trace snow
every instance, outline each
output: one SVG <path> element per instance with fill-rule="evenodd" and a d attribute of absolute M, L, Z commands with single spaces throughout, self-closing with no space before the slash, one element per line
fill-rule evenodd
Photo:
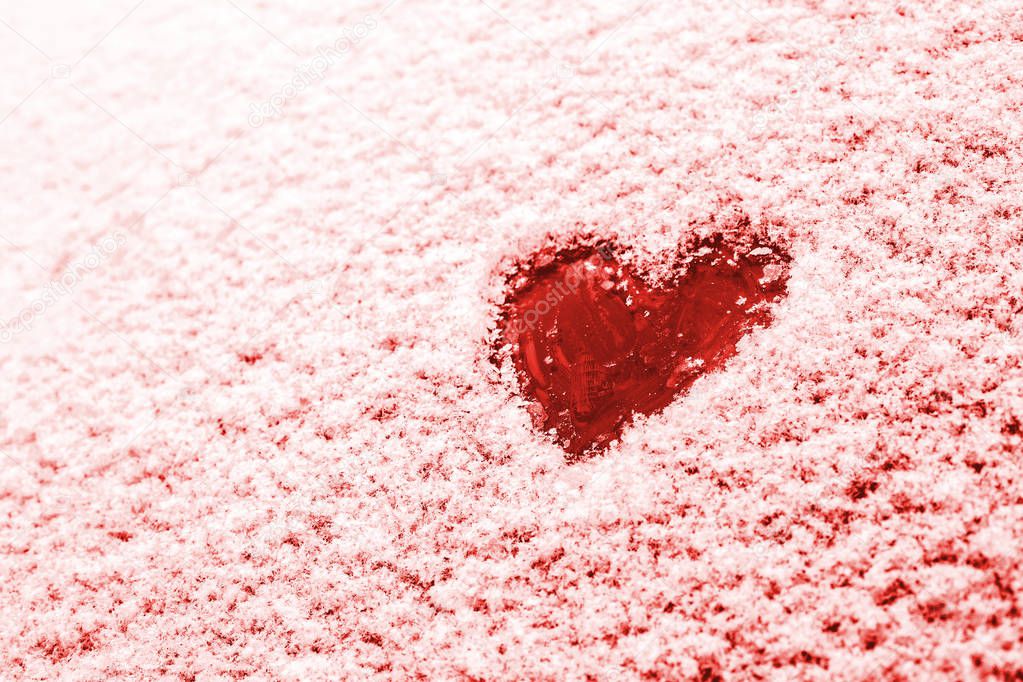
<path fill-rule="evenodd" d="M 517 678 L 1006 679 L 1021 674 L 1023 358 L 1019 60 L 1023 12 L 1009 2 L 968 9 L 951 2 L 765 4 L 687 3 L 416 2 L 201 3 L 27 3 L 0 11 L 5 89 L 1 96 L 0 322 L 33 310 L 32 324 L 0 344 L 0 668 L 5 678 L 392 679 Z M 701 238 L 720 233 L 778 244 L 793 256 L 788 293 L 770 327 L 749 334 L 726 369 L 705 376 L 662 413 L 639 419 L 605 455 L 569 466 L 557 445 L 534 431 L 514 379 L 490 364 L 491 332 L 510 263 L 585 232 L 630 246 L 620 257 L 656 278 Z M 282 89 L 327 46 L 363 25 L 373 27 L 294 97 Z M 250 112 L 279 93 L 280 113 L 250 126 Z M 51 284 L 73 269 L 76 285 L 56 295 Z M 90 261 L 95 245 L 117 244 Z"/>

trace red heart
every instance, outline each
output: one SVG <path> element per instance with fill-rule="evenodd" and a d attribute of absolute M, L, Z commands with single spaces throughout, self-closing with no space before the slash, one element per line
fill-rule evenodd
<path fill-rule="evenodd" d="M 545 431 L 553 429 L 565 450 L 574 457 L 602 450 L 620 434 L 634 413 L 650 414 L 663 408 L 704 373 L 718 369 L 736 352 L 736 344 L 753 326 L 770 324 L 770 304 L 784 294 L 788 259 L 775 248 L 754 243 L 742 249 L 727 245 L 720 238 L 700 244 L 691 256 L 681 262 L 675 279 L 661 286 L 652 286 L 615 258 L 611 245 L 568 248 L 556 253 L 539 254 L 531 263 L 520 267 L 511 280 L 512 289 L 501 316 L 502 353 L 510 353 L 523 394 L 533 401 L 530 407 L 536 426 Z"/>

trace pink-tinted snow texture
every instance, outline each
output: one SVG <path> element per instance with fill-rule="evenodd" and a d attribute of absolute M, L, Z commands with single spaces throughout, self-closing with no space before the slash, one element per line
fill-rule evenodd
<path fill-rule="evenodd" d="M 102 3 L 4 3 L 0 9 L 0 184 L 2 188 L 0 397 L 0 667 L 3 679 L 403 679 L 1018 679 L 1023 674 L 1021 265 L 1023 9 L 1005 0 L 970 9 L 957 2 L 485 2 L 289 3 L 114 0 Z M 671 250 L 717 232 L 758 233 L 789 248 L 792 274 L 772 326 L 745 336 L 735 357 L 657 415 L 639 419 L 606 454 L 569 466 L 561 449 L 533 429 L 514 377 L 486 360 L 508 263 L 584 231 L 616 237 L 636 268 L 656 273 Z"/>

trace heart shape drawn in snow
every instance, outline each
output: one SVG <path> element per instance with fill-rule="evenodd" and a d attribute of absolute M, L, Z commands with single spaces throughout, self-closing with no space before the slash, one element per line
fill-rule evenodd
<path fill-rule="evenodd" d="M 571 460 L 602 451 L 619 436 L 635 412 L 648 415 L 663 409 L 704 374 L 721 368 L 735 352 L 738 341 L 755 327 L 769 325 L 772 305 L 786 293 L 789 257 L 777 247 L 760 242 L 732 246 L 721 236 L 701 242 L 679 262 L 671 280 L 654 287 L 617 258 L 615 245 L 605 242 L 540 252 L 514 270 L 508 281 L 509 290 L 498 321 L 498 339 L 493 360 L 499 365 L 509 354 L 536 428 L 553 432 Z"/>

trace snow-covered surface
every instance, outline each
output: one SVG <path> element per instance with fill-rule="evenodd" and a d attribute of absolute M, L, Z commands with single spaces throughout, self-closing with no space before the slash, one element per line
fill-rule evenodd
<path fill-rule="evenodd" d="M 0 267 L 0 454 L 0 667 L 3 679 L 201 679 L 448 678 L 1009 679 L 1022 674 L 1023 432 L 1021 77 L 1023 10 L 1006 1 L 971 10 L 957 2 L 586 2 L 303 2 L 117 0 L 100 3 L 0 3 Z M 586 232 L 614 234 L 652 272 L 676 246 L 721 230 L 764 232 L 793 255 L 789 292 L 771 327 L 748 336 L 725 371 L 706 376 L 662 414 L 639 420 L 606 455 L 568 466 L 556 445 L 534 432 L 513 380 L 488 362 L 488 342 L 507 266 L 547 241 Z"/>

